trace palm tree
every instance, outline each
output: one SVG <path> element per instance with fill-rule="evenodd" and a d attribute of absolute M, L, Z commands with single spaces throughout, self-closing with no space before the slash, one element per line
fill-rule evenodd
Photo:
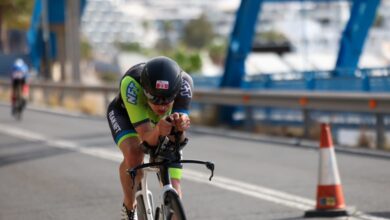
<path fill-rule="evenodd" d="M 7 37 L 7 31 L 10 29 L 27 30 L 30 25 L 30 20 L 33 8 L 34 1 L 30 0 L 1 0 L 0 3 L 0 51 L 4 51 L 6 47 Z"/>

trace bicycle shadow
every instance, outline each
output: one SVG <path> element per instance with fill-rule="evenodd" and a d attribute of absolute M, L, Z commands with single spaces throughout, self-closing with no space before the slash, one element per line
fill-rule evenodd
<path fill-rule="evenodd" d="M 351 219 L 352 216 L 338 217 L 320 217 L 310 218 L 306 218 L 302 215 L 303 216 L 293 217 L 285 218 L 273 219 L 276 220 L 322 220 L 329 219 L 346 220 Z"/>
<path fill-rule="evenodd" d="M 2 142 L 0 145 L 0 149 L 3 150 L 8 149 L 25 148 L 29 146 L 30 145 L 39 144 L 43 142 L 39 141 L 21 141 L 17 140 L 19 141 Z"/>
<path fill-rule="evenodd" d="M 388 218 L 390 218 L 390 211 L 384 211 L 382 212 L 368 212 L 367 214 L 379 217 Z"/>
<path fill-rule="evenodd" d="M 298 216 L 300 217 L 293 217 L 285 218 L 273 219 L 276 220 L 301 220 L 306 219 L 302 216 Z"/>
<path fill-rule="evenodd" d="M 16 163 L 20 163 L 35 160 L 56 156 L 64 154 L 71 153 L 72 151 L 66 149 L 52 148 L 44 148 L 46 149 L 41 149 L 25 151 L 11 154 L 4 155 L 0 155 L 0 167 L 11 165 Z"/>

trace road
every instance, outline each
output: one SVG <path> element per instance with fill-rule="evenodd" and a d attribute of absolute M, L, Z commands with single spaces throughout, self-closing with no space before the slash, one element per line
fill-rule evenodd
<path fill-rule="evenodd" d="M 119 219 L 122 199 L 118 174 L 118 165 L 121 159 L 121 154 L 112 141 L 106 120 L 102 118 L 79 117 L 34 110 L 27 110 L 22 121 L 18 122 L 10 117 L 8 106 L 0 103 L 0 220 L 31 219 L 35 220 L 50 219 Z M 229 137 L 229 130 L 223 136 L 217 136 L 203 132 L 193 132 L 189 134 L 190 141 L 184 152 L 184 158 L 210 160 L 216 163 L 215 178 L 210 183 L 207 179 L 209 174 L 205 168 L 194 165 L 185 165 L 183 181 L 184 203 L 189 219 L 271 219 L 286 220 L 301 219 L 305 211 L 314 208 L 315 193 L 317 185 L 319 152 L 315 149 L 282 144 L 233 138 Z M 347 206 L 352 208 L 353 219 L 390 219 L 390 159 L 345 153 L 337 153 L 337 159 Z M 158 199 L 158 187 L 153 176 L 149 178 L 156 199 Z"/>

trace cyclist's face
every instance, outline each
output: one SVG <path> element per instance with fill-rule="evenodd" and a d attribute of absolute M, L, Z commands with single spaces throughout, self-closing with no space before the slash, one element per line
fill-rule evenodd
<path fill-rule="evenodd" d="M 163 115 L 172 107 L 173 103 L 173 101 L 167 104 L 159 105 L 154 104 L 150 102 L 148 102 L 149 105 L 153 111 L 155 113 L 159 115 Z"/>

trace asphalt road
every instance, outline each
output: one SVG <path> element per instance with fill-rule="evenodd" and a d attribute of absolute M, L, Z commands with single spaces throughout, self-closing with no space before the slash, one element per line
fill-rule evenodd
<path fill-rule="evenodd" d="M 102 118 L 77 117 L 32 110 L 27 110 L 22 121 L 15 121 L 10 115 L 8 106 L 0 104 L 0 220 L 30 219 L 34 220 L 51 219 L 119 219 L 122 199 L 117 167 L 122 156 L 112 141 L 106 121 Z M 189 159 L 211 160 L 216 163 L 215 178 L 210 183 L 207 179 L 209 174 L 205 167 L 194 165 L 185 166 L 183 179 L 184 203 L 189 219 L 274 219 L 285 220 L 302 219 L 305 210 L 313 208 L 318 176 L 318 164 L 319 154 L 318 150 L 274 143 L 232 138 L 228 136 L 230 132 L 226 131 L 224 136 L 216 136 L 211 134 L 194 132 L 190 133 L 190 142 L 184 152 L 184 158 Z M 347 207 L 354 207 L 352 219 L 390 219 L 390 159 L 345 153 L 337 153 L 337 159 Z M 159 193 L 155 177 L 151 176 L 148 180 L 157 200 Z"/>

